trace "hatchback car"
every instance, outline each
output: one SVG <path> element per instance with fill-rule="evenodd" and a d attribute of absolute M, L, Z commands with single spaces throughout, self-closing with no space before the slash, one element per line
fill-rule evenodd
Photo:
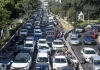
<path fill-rule="evenodd" d="M 31 64 L 32 60 L 31 56 L 27 53 L 18 53 L 15 58 L 12 62 L 10 70 L 29 70 L 29 68 Z"/>
<path fill-rule="evenodd" d="M 25 36 L 27 36 L 28 32 L 28 30 L 26 29 L 21 29 L 20 31 L 20 35 Z"/>
<path fill-rule="evenodd" d="M 73 36 L 69 39 L 69 43 L 72 45 L 79 45 L 81 43 L 79 38 L 75 36 Z"/>

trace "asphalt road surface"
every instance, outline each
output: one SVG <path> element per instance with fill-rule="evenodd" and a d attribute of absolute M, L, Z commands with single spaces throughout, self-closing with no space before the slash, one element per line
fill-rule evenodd
<path fill-rule="evenodd" d="M 82 48 L 86 47 L 90 47 L 96 49 L 94 50 L 99 51 L 97 49 L 97 45 L 86 45 L 82 44 L 78 46 L 74 46 L 70 45 L 75 54 L 78 58 L 80 60 L 81 56 L 81 52 L 80 54 Z M 82 64 L 82 65 L 85 70 L 89 70 L 88 63 L 84 63 L 86 64 Z M 85 33 L 89 32 L 89 30 L 86 32 L 81 34 L 82 36 L 81 35 L 80 39 L 82 43 L 82 37 L 83 37 Z M 70 33 L 68 37 L 67 38 L 67 42 L 70 36 Z M 98 42 L 96 38 L 97 44 Z"/>

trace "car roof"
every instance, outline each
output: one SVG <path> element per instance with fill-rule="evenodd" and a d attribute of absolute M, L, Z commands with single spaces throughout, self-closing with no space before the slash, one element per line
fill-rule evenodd
<path fill-rule="evenodd" d="M 67 58 L 63 55 L 55 55 L 55 58 Z"/>
<path fill-rule="evenodd" d="M 18 53 L 15 58 L 19 58 L 17 57 L 22 58 L 27 58 L 29 55 L 29 53 Z"/>
<path fill-rule="evenodd" d="M 57 40 L 54 40 L 54 42 L 61 42 L 63 41 L 59 39 L 55 39 Z"/>
<path fill-rule="evenodd" d="M 33 41 L 25 41 L 25 44 L 33 44 Z"/>
<path fill-rule="evenodd" d="M 44 52 L 39 52 L 38 55 L 40 57 L 48 57 L 48 54 Z"/>
<path fill-rule="evenodd" d="M 86 50 L 95 50 L 93 48 L 85 47 L 85 48 L 82 49 Z"/>
<path fill-rule="evenodd" d="M 91 57 L 95 60 L 100 60 L 100 56 L 96 55 L 98 56 L 93 56 Z"/>
<path fill-rule="evenodd" d="M 36 63 L 36 65 L 34 66 L 38 67 L 45 66 L 49 66 L 49 64 L 47 63 Z"/>
<path fill-rule="evenodd" d="M 46 39 L 40 39 L 37 41 L 46 41 Z"/>

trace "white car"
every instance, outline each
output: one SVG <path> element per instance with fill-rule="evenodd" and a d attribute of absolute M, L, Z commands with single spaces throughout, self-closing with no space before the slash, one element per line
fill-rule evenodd
<path fill-rule="evenodd" d="M 36 58 L 36 63 L 48 63 L 49 65 L 49 57 L 48 53 L 42 52 L 38 52 L 37 59 Z"/>
<path fill-rule="evenodd" d="M 70 36 L 69 43 L 72 45 L 79 45 L 80 43 L 80 39 L 76 36 L 72 36 L 71 38 Z"/>
<path fill-rule="evenodd" d="M 92 56 L 96 56 L 97 54 L 95 50 L 92 48 L 86 47 L 81 50 L 81 53 L 82 57 L 81 55 L 82 59 L 82 63 L 89 62 L 89 61 Z"/>
<path fill-rule="evenodd" d="M 34 48 L 35 44 L 34 41 L 25 41 L 24 44 L 24 49 L 28 49 L 32 52 L 34 52 Z"/>
<path fill-rule="evenodd" d="M 49 51 L 49 54 L 51 50 L 49 46 L 47 45 L 39 45 L 38 48 L 39 53 L 40 52 L 44 52 L 48 53 Z"/>
<path fill-rule="evenodd" d="M 57 68 L 61 67 L 68 66 L 68 62 L 67 61 L 66 56 L 62 55 L 55 55 L 53 59 L 53 69 L 56 70 L 57 70 Z"/>
<path fill-rule="evenodd" d="M 12 62 L 10 70 L 18 70 L 16 69 L 21 70 L 29 70 L 29 68 L 31 64 L 32 60 L 31 56 L 27 53 L 18 53 Z"/>
<path fill-rule="evenodd" d="M 89 65 L 89 69 L 92 70 L 100 70 L 100 56 L 93 56 L 90 58 Z"/>
<path fill-rule="evenodd" d="M 58 40 L 54 40 L 52 43 L 52 46 L 53 50 L 59 50 L 64 49 L 64 42 L 63 44 L 62 40 L 56 39 Z"/>
<path fill-rule="evenodd" d="M 42 33 L 41 29 L 34 29 L 34 34 L 42 34 Z"/>
<path fill-rule="evenodd" d="M 20 35 L 22 35 L 27 36 L 28 32 L 28 30 L 26 29 L 21 29 L 20 31 Z"/>
<path fill-rule="evenodd" d="M 39 39 L 37 43 L 37 46 L 48 46 L 46 39 Z"/>

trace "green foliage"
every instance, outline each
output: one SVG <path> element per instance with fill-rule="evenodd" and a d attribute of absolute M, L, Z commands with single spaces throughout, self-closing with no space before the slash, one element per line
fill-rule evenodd
<path fill-rule="evenodd" d="M 22 23 L 17 23 L 17 26 L 16 27 L 9 30 L 10 37 L 11 36 L 16 32 L 16 29 L 17 31 L 20 26 L 21 28 Z"/>
<path fill-rule="evenodd" d="M 95 20 L 99 18 L 100 14 L 100 0 L 62 0 L 61 4 L 57 2 L 54 1 L 56 0 L 49 0 L 49 7 L 55 9 L 56 11 L 54 11 L 58 13 L 61 14 L 62 17 L 66 16 L 70 18 L 67 18 L 70 20 L 68 21 L 74 22 L 72 21 L 76 22 L 77 21 L 77 17 L 80 12 L 82 11 L 84 13 L 86 21 L 88 18 L 88 16 L 91 21 L 92 19 Z M 58 11 L 59 9 L 59 12 L 57 12 Z M 57 5 L 57 9 L 56 7 Z M 68 14 L 69 12 L 69 16 Z M 59 4 L 56 4 L 57 3 Z"/>
<path fill-rule="evenodd" d="M 5 28 L 7 24 L 10 24 L 12 20 L 13 19 L 17 18 L 21 15 L 19 14 L 22 13 L 22 15 L 26 13 L 31 14 L 31 13 L 27 11 L 33 10 L 37 8 L 39 4 L 39 1 L 38 3 L 39 0 L 0 0 L 0 30 Z"/>

